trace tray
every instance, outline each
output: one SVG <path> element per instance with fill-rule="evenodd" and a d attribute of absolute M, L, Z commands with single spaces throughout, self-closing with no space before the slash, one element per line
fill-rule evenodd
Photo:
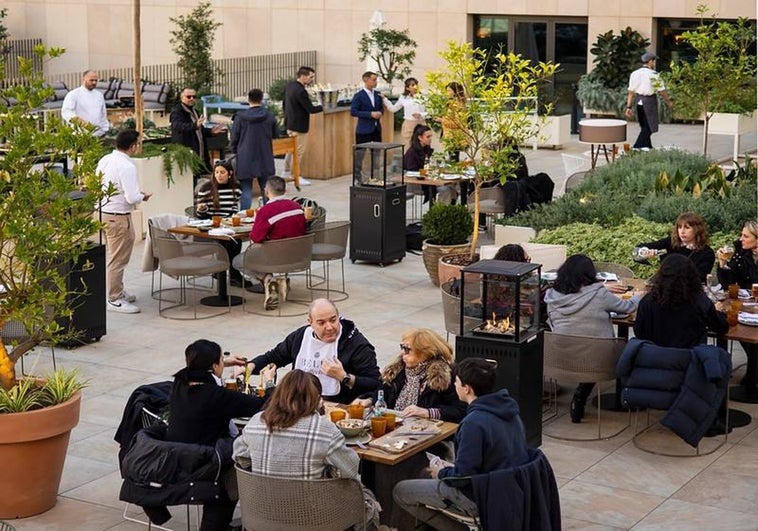
<path fill-rule="evenodd" d="M 369 442 L 368 446 L 377 448 L 388 453 L 402 453 L 416 445 L 440 433 L 439 422 L 422 419 L 418 419 L 404 425 L 385 435 Z"/>

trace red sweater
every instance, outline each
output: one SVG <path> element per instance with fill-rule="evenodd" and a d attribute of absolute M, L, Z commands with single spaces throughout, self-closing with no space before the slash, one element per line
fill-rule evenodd
<path fill-rule="evenodd" d="M 260 243 L 266 240 L 275 240 L 300 236 L 306 234 L 306 222 L 303 209 L 296 201 L 282 197 L 271 199 L 257 211 L 250 238 L 253 243 Z"/>

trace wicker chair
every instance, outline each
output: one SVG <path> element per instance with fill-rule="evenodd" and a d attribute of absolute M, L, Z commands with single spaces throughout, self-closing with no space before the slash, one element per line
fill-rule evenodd
<path fill-rule="evenodd" d="M 326 286 L 325 290 L 321 288 L 314 288 L 313 275 L 309 275 L 309 287 L 318 291 L 326 291 L 326 297 L 333 301 L 339 301 L 347 299 L 349 295 L 346 291 L 345 283 L 344 264 L 351 221 L 333 221 L 326 223 L 324 227 L 313 231 L 314 237 L 311 261 L 322 261 L 324 270 L 323 279 L 318 285 L 325 282 Z M 342 283 L 341 290 L 331 289 L 330 282 L 330 268 L 329 261 L 339 259 L 341 264 L 341 275 Z M 338 297 L 332 297 L 332 293 L 337 293 Z"/>
<path fill-rule="evenodd" d="M 599 383 L 613 380 L 615 384 L 617 362 L 627 342 L 620 338 L 601 338 L 563 334 L 544 331 L 544 377 L 562 382 L 590 382 Z M 597 435 L 592 437 L 583 437 L 561 434 L 554 430 L 548 430 L 548 423 L 542 431 L 549 437 L 558 439 L 579 441 L 603 440 L 617 436 L 630 426 L 631 418 L 627 415 L 627 422 L 621 429 L 609 434 L 604 434 L 602 430 L 601 408 L 597 407 Z M 553 392 L 551 387 L 549 400 L 552 405 L 552 414 L 545 419 L 552 425 L 562 417 L 558 417 L 557 395 Z"/>
<path fill-rule="evenodd" d="M 365 525 L 364 502 L 362 487 L 357 480 L 344 478 L 338 479 L 308 480 L 288 478 L 277 478 L 257 475 L 236 466 L 236 470 L 240 501 L 242 526 L 247 531 L 328 531 L 343 530 L 359 524 Z"/>
<path fill-rule="evenodd" d="M 623 265 L 610 262 L 605 262 L 595 261 L 594 264 L 597 272 L 606 272 L 615 274 L 619 277 L 628 278 L 636 278 L 634 271 L 628 267 Z"/>
<path fill-rule="evenodd" d="M 268 240 L 262 243 L 251 244 L 243 253 L 234 258 L 233 265 L 236 269 L 243 273 L 243 277 L 251 277 L 258 273 L 269 273 L 275 275 L 284 275 L 297 272 L 306 272 L 306 281 L 309 274 L 314 240 L 314 232 L 302 236 L 275 240 Z M 280 300 L 277 313 L 251 310 L 247 308 L 247 299 L 243 304 L 243 310 L 249 313 L 265 316 L 289 317 L 307 314 L 307 306 L 312 300 L 312 293 L 309 289 L 309 300 L 301 300 L 280 296 Z M 303 310 L 294 310 L 283 312 L 282 308 L 285 304 L 299 306 Z M 243 289 L 245 283 L 243 279 Z"/>
<path fill-rule="evenodd" d="M 488 220 L 493 216 L 506 213 L 506 197 L 503 187 L 498 185 L 479 188 L 479 213 L 486 215 Z M 473 193 L 469 195 L 468 204 L 469 211 L 473 213 L 474 209 Z"/>

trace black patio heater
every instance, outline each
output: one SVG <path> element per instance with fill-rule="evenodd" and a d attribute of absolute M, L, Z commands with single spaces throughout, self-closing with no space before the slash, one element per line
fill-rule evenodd
<path fill-rule="evenodd" d="M 481 260 L 462 269 L 460 308 L 460 334 L 456 338 L 456 361 L 476 357 L 489 360 L 496 365 L 496 388 L 506 388 L 519 405 L 529 447 L 539 447 L 542 441 L 542 405 L 543 359 L 540 306 L 540 284 L 541 264 L 492 260 Z"/>

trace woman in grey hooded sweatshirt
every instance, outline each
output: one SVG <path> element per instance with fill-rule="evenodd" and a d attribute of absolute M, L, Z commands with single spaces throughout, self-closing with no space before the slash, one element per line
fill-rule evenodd
<path fill-rule="evenodd" d="M 584 255 L 578 254 L 570 256 L 558 270 L 556 281 L 546 294 L 545 301 L 547 305 L 548 323 L 553 332 L 575 335 L 605 338 L 614 338 L 614 332 L 609 313 L 628 314 L 635 310 L 639 301 L 637 296 L 624 300 L 610 292 L 601 281 L 596 278 L 597 272 L 591 259 Z M 594 383 L 580 383 L 575 392 L 570 409 L 572 422 L 579 423 L 583 417 L 586 400 L 594 387 Z"/>

